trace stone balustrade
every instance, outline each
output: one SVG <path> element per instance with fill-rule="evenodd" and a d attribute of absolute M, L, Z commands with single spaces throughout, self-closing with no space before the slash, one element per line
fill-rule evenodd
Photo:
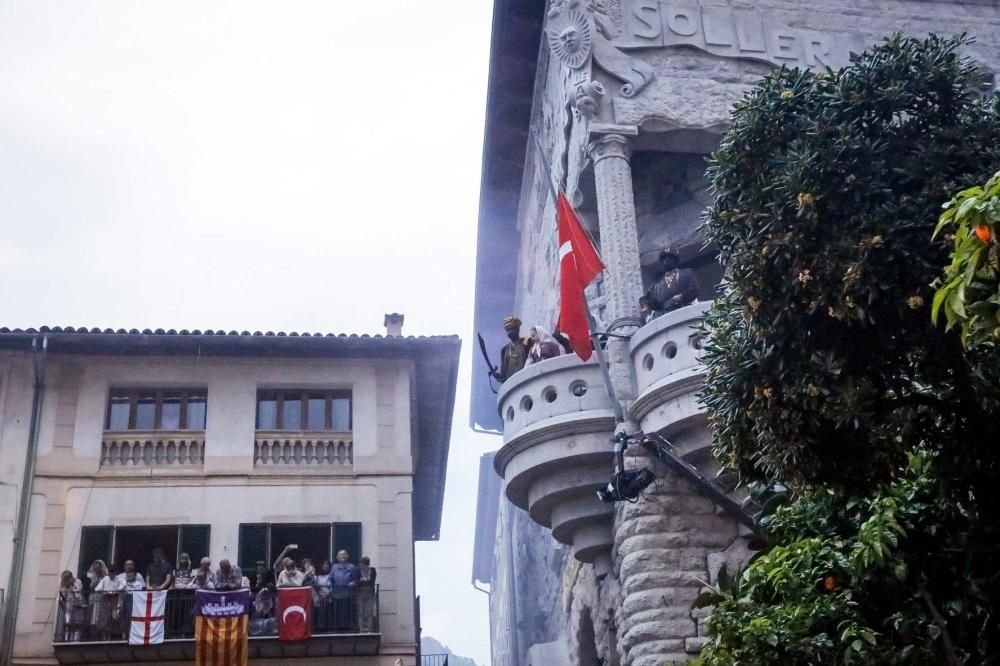
<path fill-rule="evenodd" d="M 348 471 L 353 468 L 353 440 L 352 433 L 336 432 L 296 431 L 257 431 L 254 446 L 254 462 L 255 468 L 287 469 L 312 468 L 320 470 L 338 468 Z"/>
<path fill-rule="evenodd" d="M 698 327 L 711 304 L 707 302 L 697 302 L 652 320 L 633 335 L 631 343 L 631 355 L 637 390 L 637 398 L 631 406 L 630 413 L 644 432 L 660 432 L 672 441 L 680 454 L 694 464 L 709 463 L 711 439 L 702 408 L 696 399 L 704 380 L 704 367 L 700 359 L 703 336 Z"/>
<path fill-rule="evenodd" d="M 104 432 L 101 450 L 101 469 L 113 470 L 162 468 L 193 469 L 201 468 L 204 460 L 204 431 L 156 431 L 146 432 L 136 431 L 114 432 Z"/>
<path fill-rule="evenodd" d="M 565 355 L 529 366 L 503 383 L 498 398 L 499 409 L 504 422 L 504 445 L 495 458 L 495 469 L 505 478 L 507 497 L 516 505 L 526 510 L 537 523 L 552 529 L 553 537 L 560 542 L 572 546 L 577 559 L 593 563 L 600 576 L 610 571 L 610 547 L 613 542 L 612 532 L 613 506 L 601 503 L 595 491 L 605 486 L 613 469 L 613 446 L 611 441 L 615 420 L 600 368 L 595 358 L 584 364 L 576 355 Z"/>

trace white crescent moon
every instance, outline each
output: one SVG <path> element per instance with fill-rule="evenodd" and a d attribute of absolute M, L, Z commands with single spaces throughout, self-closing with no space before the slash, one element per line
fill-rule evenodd
<path fill-rule="evenodd" d="M 297 612 L 301 614 L 304 622 L 306 619 L 305 609 L 301 606 L 290 606 L 283 611 L 282 618 L 282 622 L 286 621 L 289 614 Z"/>

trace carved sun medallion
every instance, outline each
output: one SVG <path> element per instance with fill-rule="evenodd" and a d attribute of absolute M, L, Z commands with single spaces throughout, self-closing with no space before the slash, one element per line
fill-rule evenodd
<path fill-rule="evenodd" d="M 578 9 L 569 9 L 560 12 L 550 19 L 546 32 L 547 37 L 551 51 L 560 61 L 572 69 L 577 69 L 584 65 L 591 53 L 592 43 L 592 37 L 590 19 L 584 12 Z"/>

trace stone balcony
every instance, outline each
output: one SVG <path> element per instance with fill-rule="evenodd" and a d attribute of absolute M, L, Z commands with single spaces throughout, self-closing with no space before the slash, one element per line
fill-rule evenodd
<path fill-rule="evenodd" d="M 645 433 L 658 432 L 669 439 L 683 458 L 698 466 L 711 462 L 710 448 L 711 439 L 703 409 L 696 400 L 704 380 L 704 367 L 700 360 L 703 336 L 698 328 L 711 302 L 697 302 L 652 320 L 634 334 L 631 343 L 631 355 L 636 381 L 637 397 L 630 409 L 631 415 Z"/>
<path fill-rule="evenodd" d="M 555 540 L 572 546 L 577 560 L 593 563 L 599 576 L 611 570 L 613 505 L 601 503 L 595 492 L 606 485 L 614 469 L 612 434 L 616 423 L 597 358 L 583 364 L 576 355 L 565 355 L 526 367 L 501 385 L 497 403 L 504 425 L 503 446 L 494 459 L 496 471 L 505 479 L 507 496 L 515 505 L 528 511 L 534 521 L 551 529 Z M 699 358 L 702 337 L 697 327 L 711 303 L 696 303 L 655 319 L 635 333 L 629 345 L 638 396 L 629 411 L 645 432 L 660 432 L 672 440 L 681 455 L 696 465 L 709 463 L 711 437 L 696 397 L 705 376 Z"/>
<path fill-rule="evenodd" d="M 550 528 L 556 541 L 572 546 L 578 560 L 593 563 L 599 574 L 610 572 L 611 560 L 613 506 L 600 502 L 595 492 L 606 484 L 613 466 L 613 449 L 611 441 L 615 419 L 596 358 L 585 364 L 574 354 L 532 364 L 503 383 L 497 402 L 504 422 L 504 444 L 494 460 L 495 469 L 506 480 L 506 493 L 511 502 L 528 512 L 537 523 Z"/>

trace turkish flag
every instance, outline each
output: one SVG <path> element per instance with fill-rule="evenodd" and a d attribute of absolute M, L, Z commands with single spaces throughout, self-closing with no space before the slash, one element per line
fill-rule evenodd
<path fill-rule="evenodd" d="M 578 216 L 561 190 L 557 202 L 558 214 L 557 218 L 560 265 L 560 307 L 558 328 L 569 340 L 576 354 L 585 361 L 591 357 L 592 349 L 584 290 L 596 276 L 600 274 L 604 266 Z"/>
<path fill-rule="evenodd" d="M 296 587 L 294 588 L 277 588 L 277 607 L 278 635 L 280 641 L 296 641 L 310 638 L 311 634 L 312 602 L 312 587 Z"/>

